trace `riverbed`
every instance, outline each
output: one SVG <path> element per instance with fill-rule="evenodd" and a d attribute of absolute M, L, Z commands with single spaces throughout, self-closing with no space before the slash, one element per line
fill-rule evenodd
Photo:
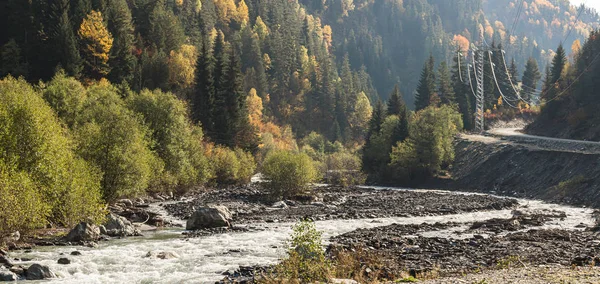
<path fill-rule="evenodd" d="M 59 277 L 43 283 L 213 283 L 223 278 L 222 272 L 236 269 L 240 266 L 249 266 L 274 264 L 285 255 L 285 242 L 290 235 L 293 222 L 264 222 L 244 215 L 247 222 L 236 224 L 240 231 L 199 237 L 189 237 L 182 235 L 183 229 L 174 228 L 151 232 L 146 232 L 144 237 L 135 237 L 101 242 L 97 248 L 68 247 L 39 247 L 30 252 L 16 251 L 11 253 L 11 258 L 24 258 L 32 260 L 15 263 L 25 266 L 34 263 L 48 265 Z M 507 219 L 513 217 L 515 210 L 526 211 L 560 211 L 565 213 L 567 217 L 553 219 L 540 226 L 526 229 L 544 229 L 581 230 L 594 225 L 591 209 L 571 207 L 529 200 L 518 199 L 518 205 L 505 209 L 454 213 L 437 215 L 432 213 L 397 217 L 380 217 L 374 213 L 375 218 L 339 219 L 328 219 L 316 221 L 317 228 L 323 232 L 324 244 L 332 237 L 337 236 L 359 229 L 366 229 L 391 225 L 411 225 L 443 223 L 452 223 L 450 227 L 443 230 L 421 231 L 416 234 L 423 237 L 438 237 L 460 239 L 473 237 L 466 229 L 472 223 L 496 218 Z M 441 198 L 467 198 L 473 194 L 441 191 L 416 191 L 394 188 L 404 199 L 406 194 L 434 193 Z M 172 252 L 178 257 L 171 259 L 158 259 L 145 257 L 148 252 Z M 73 262 L 68 265 L 57 264 L 57 260 L 62 257 L 67 257 Z M 69 254 L 76 250 L 81 251 L 80 257 Z M 389 194 L 389 189 L 378 188 L 377 190 Z"/>

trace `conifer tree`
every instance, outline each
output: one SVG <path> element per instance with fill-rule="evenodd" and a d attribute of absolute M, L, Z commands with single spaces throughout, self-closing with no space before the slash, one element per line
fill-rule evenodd
<path fill-rule="evenodd" d="M 408 111 L 406 109 L 406 105 L 403 99 L 398 85 L 396 84 L 393 90 L 387 103 L 387 115 L 396 115 L 401 116 L 404 112 Z"/>
<path fill-rule="evenodd" d="M 557 49 L 556 53 L 552 61 L 551 76 L 551 83 L 553 84 L 559 81 L 560 78 L 567 62 L 567 59 L 565 50 L 563 47 L 562 42 Z"/>
<path fill-rule="evenodd" d="M 523 89 L 523 93 L 522 97 L 527 101 L 531 101 L 532 97 L 536 92 L 537 86 L 540 79 L 541 75 L 539 71 L 537 62 L 533 58 L 529 58 L 525 67 L 525 70 L 523 74 L 522 83 Z"/>
<path fill-rule="evenodd" d="M 452 76 L 453 88 L 460 113 L 461 113 L 465 129 L 469 130 L 472 129 L 473 121 L 473 113 L 474 113 L 472 105 L 473 99 L 472 91 L 470 89 L 467 85 L 467 67 L 462 59 L 459 63 L 459 58 L 455 56 L 452 72 Z M 457 54 L 461 54 L 462 51 L 459 49 Z"/>
<path fill-rule="evenodd" d="M 415 108 L 417 111 L 425 108 L 430 105 L 431 99 L 435 92 L 435 76 L 434 72 L 435 64 L 434 59 L 432 53 L 427 61 L 424 65 L 423 69 L 421 73 L 421 78 L 418 85 L 415 100 Z"/>
<path fill-rule="evenodd" d="M 191 99 L 193 108 L 193 116 L 195 121 L 201 123 L 205 132 L 213 131 L 214 127 L 212 113 L 215 103 L 214 75 L 215 61 L 210 45 L 206 41 L 202 46 L 202 50 L 199 54 L 196 67 L 195 85 L 195 89 Z"/>
<path fill-rule="evenodd" d="M 77 40 L 74 34 L 69 17 L 70 4 L 68 0 L 61 0 L 56 2 L 52 5 L 53 11 L 53 17 L 56 24 L 54 28 L 52 36 L 54 40 L 54 46 L 57 57 L 56 59 L 60 65 L 65 70 L 68 75 L 78 78 L 82 70 L 82 64 L 80 54 L 77 45 Z"/>
<path fill-rule="evenodd" d="M 111 70 L 109 74 L 109 79 L 113 82 L 118 83 L 125 82 L 132 84 L 137 61 L 133 53 L 134 45 L 134 28 L 133 28 L 131 12 L 127 4 L 126 0 L 114 0 L 109 2 L 108 13 L 108 28 L 114 36 L 114 43 L 111 52 L 109 63 Z"/>
<path fill-rule="evenodd" d="M 456 103 L 455 93 L 452 84 L 450 72 L 446 62 L 442 62 L 439 67 L 438 74 L 438 93 L 442 104 L 452 104 Z"/>

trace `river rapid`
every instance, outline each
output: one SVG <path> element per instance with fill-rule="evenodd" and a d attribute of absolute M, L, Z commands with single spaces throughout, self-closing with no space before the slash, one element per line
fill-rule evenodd
<path fill-rule="evenodd" d="M 135 237 L 101 242 L 97 248 L 70 247 L 39 247 L 30 252 L 14 251 L 10 257 L 31 259 L 31 261 L 15 263 L 27 266 L 33 263 L 48 265 L 59 277 L 42 283 L 213 283 L 223 278 L 221 273 L 243 266 L 266 265 L 275 263 L 285 255 L 284 245 L 291 232 L 292 223 L 261 223 L 245 225 L 250 231 L 246 232 L 228 233 L 196 238 L 186 238 L 182 235 L 183 229 L 169 229 L 152 232 L 145 232 L 145 237 Z M 512 217 L 512 210 L 496 210 L 490 211 L 438 216 L 385 218 L 371 219 L 317 221 L 315 226 L 323 232 L 325 244 L 330 237 L 362 228 L 370 228 L 389 225 L 394 223 L 407 225 L 411 224 L 455 222 L 457 226 L 448 230 L 419 233 L 423 236 L 430 237 L 468 238 L 472 236 L 455 233 L 465 229 L 469 223 L 497 218 L 508 219 Z M 577 230 L 580 225 L 593 226 L 592 209 L 570 207 L 529 200 L 519 200 L 519 210 L 556 210 L 566 212 L 566 218 L 553 220 L 538 228 L 555 228 L 569 230 Z M 158 259 L 145 257 L 148 252 L 172 252 L 179 257 L 172 259 Z M 73 262 L 68 265 L 57 264 L 57 260 L 62 257 L 67 257 Z M 443 194 L 469 195 L 469 193 L 434 191 Z M 83 255 L 71 257 L 70 252 L 79 250 Z"/>

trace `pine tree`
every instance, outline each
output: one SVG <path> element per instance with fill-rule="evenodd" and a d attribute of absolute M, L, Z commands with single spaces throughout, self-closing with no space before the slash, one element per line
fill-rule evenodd
<path fill-rule="evenodd" d="M 14 77 L 25 76 L 27 75 L 27 65 L 22 61 L 21 50 L 20 48 L 14 39 L 10 39 L 4 46 L 0 47 L 0 78 L 10 74 Z"/>
<path fill-rule="evenodd" d="M 385 118 L 385 112 L 383 104 L 380 100 L 376 104 L 372 114 L 371 120 L 369 121 L 369 125 L 363 149 L 362 158 L 362 166 L 364 171 L 368 173 L 372 173 L 378 166 L 376 160 L 371 153 L 373 146 L 370 139 L 381 131 L 381 126 Z"/>
<path fill-rule="evenodd" d="M 532 98 L 536 91 L 538 83 L 541 77 L 541 75 L 539 71 L 537 62 L 533 58 L 529 58 L 525 67 L 525 72 L 524 70 L 522 81 L 523 90 L 522 94 L 523 99 L 530 102 Z"/>
<path fill-rule="evenodd" d="M 235 48 L 232 48 L 229 62 L 230 64 L 228 69 L 227 80 L 226 100 L 228 108 L 227 110 L 228 114 L 230 135 L 232 138 L 231 145 L 233 145 L 252 152 L 258 149 L 259 140 L 256 129 L 250 124 L 246 96 L 243 87 L 240 58 L 235 52 Z"/>
<path fill-rule="evenodd" d="M 212 50 L 207 41 L 202 46 L 202 50 L 197 61 L 196 72 L 196 80 L 195 89 L 191 99 L 193 108 L 193 116 L 195 121 L 201 123 L 205 132 L 208 133 L 214 130 L 214 121 L 212 116 L 215 103 L 214 75 L 215 61 Z"/>
<path fill-rule="evenodd" d="M 453 87 L 455 95 L 459 110 L 462 115 L 464 128 L 468 130 L 472 129 L 473 125 L 473 115 L 474 111 L 472 107 L 473 96 L 471 91 L 467 84 L 468 76 L 467 71 L 467 67 L 462 59 L 460 62 L 458 57 L 454 57 L 454 64 L 452 72 L 452 82 L 454 82 Z M 462 52 L 459 48 L 458 53 L 459 54 Z"/>
<path fill-rule="evenodd" d="M 560 78 L 567 62 L 567 59 L 565 49 L 564 49 L 562 44 L 560 44 L 556 51 L 556 53 L 552 61 L 551 76 L 551 83 L 554 84 L 559 81 Z"/>
<path fill-rule="evenodd" d="M 403 99 L 398 85 L 396 84 L 393 90 L 387 103 L 387 115 L 396 115 L 400 116 L 404 114 L 407 110 L 406 104 L 405 103 Z"/>
<path fill-rule="evenodd" d="M 108 13 L 108 28 L 114 36 L 114 44 L 111 50 L 111 55 L 109 60 L 109 64 L 112 68 L 108 78 L 113 82 L 117 83 L 126 82 L 131 85 L 132 84 L 137 61 L 133 53 L 134 45 L 134 31 L 131 13 L 127 4 L 126 0 L 114 0 L 109 2 Z"/>
<path fill-rule="evenodd" d="M 82 70 L 82 64 L 80 54 L 77 45 L 77 41 L 74 34 L 69 17 L 69 12 L 70 8 L 68 0 L 61 0 L 56 2 L 52 5 L 53 11 L 53 17 L 56 21 L 56 25 L 53 30 L 54 52 L 56 52 L 58 62 L 68 75 L 78 78 Z"/>
<path fill-rule="evenodd" d="M 429 60 L 425 63 L 421 74 L 421 78 L 418 85 L 415 100 L 415 108 L 417 111 L 425 108 L 430 105 L 431 99 L 435 92 L 435 80 L 434 69 L 435 64 L 434 60 L 433 55 L 430 55 Z"/>
<path fill-rule="evenodd" d="M 456 102 L 455 93 L 452 84 L 450 72 L 446 62 L 442 62 L 439 67 L 438 74 L 438 93 L 442 104 L 455 104 Z"/>

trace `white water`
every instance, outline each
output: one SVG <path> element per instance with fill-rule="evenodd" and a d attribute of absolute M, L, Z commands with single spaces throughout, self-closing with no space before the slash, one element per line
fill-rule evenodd
<path fill-rule="evenodd" d="M 32 262 L 24 262 L 19 264 L 39 263 L 49 266 L 60 277 L 43 283 L 213 283 L 223 278 L 221 273 L 230 269 L 235 269 L 242 265 L 261 265 L 275 263 L 284 253 L 283 244 L 291 232 L 291 224 L 281 224 L 252 225 L 262 229 L 261 231 L 225 234 L 184 240 L 181 235 L 182 230 L 168 230 L 151 233 L 144 237 L 102 242 L 98 248 L 92 249 L 77 247 L 55 247 L 41 248 L 31 253 L 12 254 L 12 257 L 32 258 Z M 388 225 L 393 223 L 402 224 L 414 224 L 444 222 L 454 222 L 463 224 L 495 218 L 508 218 L 512 216 L 511 209 L 486 212 L 479 212 L 441 216 L 385 218 L 376 219 L 319 221 L 315 224 L 324 234 L 324 239 L 360 228 L 369 228 Z M 591 210 L 543 203 L 539 201 L 520 200 L 521 207 L 533 210 L 558 210 L 567 213 L 567 218 L 548 223 L 544 228 L 574 229 L 578 224 L 592 225 Z M 150 251 L 166 251 L 178 254 L 178 258 L 169 260 L 151 259 L 143 257 Z M 423 236 L 469 237 L 469 235 L 453 235 L 457 229 L 466 229 L 466 224 L 449 230 L 422 233 Z M 60 265 L 56 263 L 62 252 L 73 262 L 69 265 Z M 68 255 L 75 250 L 79 250 L 83 253 L 80 257 Z M 440 194 L 458 194 L 444 192 Z M 229 252 L 234 249 L 241 252 Z"/>

